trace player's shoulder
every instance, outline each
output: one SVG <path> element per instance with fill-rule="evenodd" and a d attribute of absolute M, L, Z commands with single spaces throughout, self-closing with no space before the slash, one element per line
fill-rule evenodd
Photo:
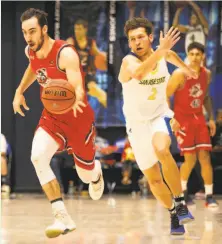
<path fill-rule="evenodd" d="M 25 50 L 25 55 L 26 55 L 28 59 L 29 57 L 29 46 L 28 45 L 26 46 L 24 52 Z"/>
<path fill-rule="evenodd" d="M 185 77 L 184 72 L 183 73 L 182 69 L 178 68 L 174 70 L 172 74 L 172 75 L 183 78 Z"/>
<path fill-rule="evenodd" d="M 60 52 L 60 56 L 63 57 L 67 58 L 74 57 L 78 56 L 77 53 L 72 45 L 67 44 L 66 43 Z"/>
<path fill-rule="evenodd" d="M 211 73 L 211 72 L 208 68 L 204 67 L 204 69 L 208 76 L 209 75 L 210 77 Z"/>
<path fill-rule="evenodd" d="M 123 63 L 134 62 L 141 62 L 139 59 L 134 53 L 131 52 L 127 54 L 122 60 Z"/>
<path fill-rule="evenodd" d="M 203 67 L 204 72 L 206 72 L 208 84 L 209 83 L 211 82 L 211 71 L 205 67 Z"/>

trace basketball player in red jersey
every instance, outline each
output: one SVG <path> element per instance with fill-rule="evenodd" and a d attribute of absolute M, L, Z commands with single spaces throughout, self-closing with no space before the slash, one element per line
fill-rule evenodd
<path fill-rule="evenodd" d="M 206 68 L 201 66 L 201 64 L 204 59 L 204 45 L 194 42 L 188 46 L 188 55 L 189 67 L 196 71 L 199 75 L 197 79 L 186 77 L 180 69 L 175 70 L 168 83 L 167 92 L 168 100 L 174 93 L 174 107 L 175 117 L 180 124 L 181 128 L 176 134 L 178 143 L 180 147 L 181 151 L 185 158 L 185 162 L 181 165 L 181 181 L 183 190 L 187 196 L 187 200 L 189 199 L 187 193 L 187 182 L 191 172 L 198 158 L 201 165 L 201 173 L 205 184 L 206 206 L 209 207 L 216 207 L 217 204 L 212 195 L 213 193 L 213 172 L 209 152 L 212 149 L 210 137 L 215 135 L 216 129 L 212 108 L 211 99 L 209 95 L 209 86 L 211 79 L 211 72 Z M 203 105 L 208 113 L 209 118 L 210 136 L 207 126 L 203 112 Z"/>
<path fill-rule="evenodd" d="M 98 48 L 95 41 L 91 38 L 89 38 L 87 33 L 88 31 L 88 23 L 84 20 L 80 19 L 75 22 L 74 27 L 74 33 L 73 37 L 69 37 L 67 40 L 68 43 L 74 45 L 76 50 L 79 54 L 84 73 L 85 77 L 86 85 L 88 92 L 88 94 L 92 96 L 97 98 L 100 103 L 105 107 L 107 107 L 107 96 L 106 92 L 99 87 L 96 83 L 95 70 L 92 57 L 96 57 L 98 55 L 103 56 L 104 62 L 105 64 L 106 62 L 106 57 L 105 53 L 101 52 Z"/>
<path fill-rule="evenodd" d="M 57 115 L 50 113 L 44 109 L 34 136 L 32 147 L 31 160 L 34 166 L 41 185 L 48 199 L 51 203 L 53 212 L 56 221 L 46 229 L 46 235 L 51 238 L 64 234 L 75 229 L 76 225 L 68 214 L 62 199 L 59 184 L 50 167 L 50 160 L 57 150 L 68 148 L 73 154 L 78 174 L 82 181 L 89 184 L 89 193 L 93 200 L 97 200 L 102 196 L 104 185 L 100 161 L 94 161 L 95 152 L 94 141 L 95 134 L 94 121 L 94 114 L 92 109 L 87 102 L 86 95 L 84 88 L 84 81 L 78 56 L 73 46 L 61 40 L 54 40 L 48 36 L 47 14 L 40 10 L 31 8 L 24 12 L 21 17 L 22 29 L 25 40 L 28 45 L 25 50 L 25 53 L 29 59 L 29 64 L 26 70 L 19 86 L 16 91 L 13 103 L 14 112 L 19 114 L 25 116 L 20 107 L 21 105 L 27 110 L 29 110 L 25 100 L 24 93 L 35 80 L 37 79 L 42 88 L 52 79 L 65 79 L 75 88 L 76 100 L 72 110 L 64 114 Z"/>

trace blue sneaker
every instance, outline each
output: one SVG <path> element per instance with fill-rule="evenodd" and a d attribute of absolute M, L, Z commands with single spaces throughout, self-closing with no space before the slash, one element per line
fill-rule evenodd
<path fill-rule="evenodd" d="M 179 224 L 181 225 L 185 224 L 194 220 L 194 218 L 190 212 L 189 211 L 186 205 L 185 205 L 181 203 L 181 205 L 180 203 L 177 207 L 176 205 L 176 212 L 179 220 Z"/>
<path fill-rule="evenodd" d="M 207 195 L 206 198 L 205 206 L 208 208 L 217 208 L 219 206 L 215 199 L 214 199 L 212 195 Z"/>
<path fill-rule="evenodd" d="M 170 234 L 173 235 L 183 235 L 185 232 L 184 226 L 179 224 L 179 220 L 177 214 L 170 214 L 171 216 L 171 230 Z"/>

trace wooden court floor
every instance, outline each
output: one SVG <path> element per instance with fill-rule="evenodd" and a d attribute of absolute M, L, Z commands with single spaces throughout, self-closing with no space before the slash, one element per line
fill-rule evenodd
<path fill-rule="evenodd" d="M 196 200 L 196 206 L 189 208 L 195 217 L 195 221 L 185 226 L 187 233 L 183 236 L 173 237 L 169 235 L 169 214 L 155 199 L 151 198 L 144 199 L 140 197 L 133 198 L 129 195 L 115 195 L 109 196 L 105 195 L 100 201 L 93 201 L 87 198 L 66 199 L 65 203 L 70 214 L 73 218 L 77 225 L 77 229 L 73 232 L 55 239 L 49 239 L 45 237 L 44 230 L 47 225 L 51 224 L 53 220 L 51 212 L 51 207 L 43 195 L 29 194 L 25 194 L 13 200 L 2 200 L 1 209 L 2 218 L 1 221 L 1 244 L 32 244 L 36 243 L 75 244 L 197 244 L 222 244 L 222 197 L 217 198 L 221 208 L 214 210 L 205 209 L 203 200 Z"/>

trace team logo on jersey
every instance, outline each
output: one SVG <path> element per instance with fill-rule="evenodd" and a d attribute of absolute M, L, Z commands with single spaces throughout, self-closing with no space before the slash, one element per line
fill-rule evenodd
<path fill-rule="evenodd" d="M 192 104 L 190 104 L 192 108 L 197 108 L 201 106 L 201 100 L 199 99 L 195 99 L 190 103 Z"/>
<path fill-rule="evenodd" d="M 142 85 L 151 85 L 160 84 L 165 82 L 165 77 L 166 79 L 165 75 L 164 77 L 152 79 L 146 80 L 148 79 L 144 80 L 140 80 L 139 84 Z"/>
<path fill-rule="evenodd" d="M 189 89 L 190 95 L 190 96 L 195 97 L 193 98 L 200 97 L 203 93 L 203 89 L 202 91 L 200 83 L 198 83 L 194 85 Z"/>
<path fill-rule="evenodd" d="M 40 85 L 45 86 L 48 82 L 47 72 L 45 68 L 40 68 L 42 69 L 39 69 L 36 71 L 37 75 L 37 79 Z"/>

